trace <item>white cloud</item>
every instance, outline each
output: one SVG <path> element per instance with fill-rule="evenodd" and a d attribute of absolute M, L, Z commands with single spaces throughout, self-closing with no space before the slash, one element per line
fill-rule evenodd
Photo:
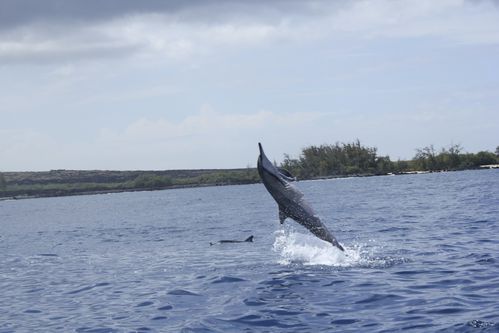
<path fill-rule="evenodd" d="M 263 110 L 250 114 L 242 114 L 220 113 L 213 110 L 210 106 L 206 105 L 196 114 L 189 116 L 178 122 L 171 121 L 166 118 L 153 119 L 142 118 L 132 123 L 123 130 L 119 131 L 108 129 L 102 129 L 99 141 L 103 143 L 112 144 L 133 143 L 131 144 L 170 142 L 178 139 L 183 140 L 190 137 L 196 137 L 200 144 L 204 140 L 226 140 L 232 137 L 245 134 L 249 131 L 288 129 L 292 129 L 312 123 L 324 115 L 320 113 L 308 112 L 302 112 L 283 114 L 277 114 L 273 112 Z"/>
<path fill-rule="evenodd" d="M 85 21 L 84 17 L 75 21 L 58 15 L 0 31 L 0 97 L 1 113 L 0 150 L 3 169 L 92 168 L 166 168 L 241 167 L 255 160 L 255 143 L 262 140 L 277 160 L 285 153 L 296 154 L 305 145 L 360 139 L 368 145 L 375 145 L 395 157 L 406 157 L 416 147 L 432 143 L 437 145 L 460 141 L 469 150 L 484 149 L 497 132 L 497 118 L 491 110 L 497 110 L 497 63 L 495 59 L 499 35 L 499 8 L 488 1 L 470 2 L 458 0 L 359 1 L 345 1 L 284 2 L 267 12 L 266 3 L 256 10 L 246 2 L 231 7 L 232 12 L 218 13 L 224 6 L 213 2 L 193 13 L 188 4 L 179 12 L 168 14 L 112 15 Z M 208 106 L 189 116 L 193 109 L 205 101 L 217 104 L 217 112 Z M 328 110 L 341 110 L 341 114 L 320 113 Z M 206 10 L 207 16 L 196 15 Z M 50 66 L 33 66 L 42 63 Z"/>
<path fill-rule="evenodd" d="M 147 169 L 202 168 L 243 167 L 249 164 L 254 165 L 256 146 L 257 142 L 280 143 L 286 146 L 287 138 L 299 138 L 303 136 L 302 128 L 308 126 L 316 126 L 318 119 L 322 119 L 328 115 L 311 112 L 280 114 L 264 110 L 248 114 L 233 114 L 216 112 L 208 106 L 204 106 L 201 111 L 176 122 L 165 117 L 157 119 L 143 118 L 137 120 L 121 130 L 102 129 L 97 144 L 101 151 L 107 152 L 103 158 L 106 162 L 120 161 L 120 165 L 126 165 L 130 168 Z M 278 154 L 277 159 L 283 157 Z"/>
<path fill-rule="evenodd" d="M 0 34 L 0 59 L 5 63 L 29 62 L 42 63 L 55 63 L 68 60 L 75 60 L 101 58 L 113 58 L 125 56 L 133 52 L 137 46 L 129 43 L 126 44 L 117 39 L 112 40 L 108 38 L 103 34 L 95 31 L 93 27 L 88 28 L 80 26 L 68 27 L 61 25 L 50 26 L 36 23 L 30 26 L 20 28 Z"/>
<path fill-rule="evenodd" d="M 289 11 L 275 12 L 270 16 L 239 16 L 236 12 L 217 21 L 183 20 L 179 17 L 163 14 L 140 14 L 116 18 L 112 20 L 91 22 L 87 25 L 79 24 L 69 25 L 65 22 L 36 23 L 3 33 L 0 37 L 0 59 L 19 62 L 34 61 L 48 62 L 53 61 L 136 55 L 181 60 L 197 55 L 215 52 L 224 47 L 250 47 L 281 40 L 304 41 L 320 38 L 344 39 L 351 40 L 367 38 L 371 39 L 394 38 L 437 37 L 451 42 L 476 44 L 499 43 L 499 10 L 492 2 L 469 3 L 463 0 L 443 0 L 439 1 L 423 0 L 394 1 L 386 0 L 363 0 L 348 2 L 340 5 L 329 2 L 320 3 L 313 15 L 308 10 L 302 13 Z"/>
<path fill-rule="evenodd" d="M 254 166 L 257 153 L 257 142 L 262 142 L 274 160 L 281 161 L 285 152 L 296 157 L 306 145 L 351 141 L 359 138 L 363 144 L 378 147 L 380 155 L 389 154 L 392 159 L 411 158 L 415 148 L 431 144 L 439 147 L 452 143 L 460 143 L 470 152 L 495 148 L 487 146 L 490 140 L 479 135 L 484 134 L 491 136 L 498 131 L 497 124 L 488 120 L 494 118 L 494 112 L 470 110 L 451 111 L 446 109 L 433 111 L 422 108 L 403 113 L 391 111 L 366 114 L 299 112 L 281 114 L 264 110 L 248 114 L 232 114 L 216 112 L 206 105 L 197 113 L 178 121 L 171 121 L 167 116 L 159 118 L 141 118 L 120 129 L 102 129 L 98 135 L 85 141 L 69 142 L 57 140 L 50 134 L 27 129 L 11 130 L 0 130 L 0 151 L 2 155 L 1 171 L 28 169 L 32 170 L 67 169 L 174 169 L 197 168 L 222 168 Z"/>
<path fill-rule="evenodd" d="M 499 12 L 496 6 L 490 2 L 472 3 L 462 0 L 443 0 L 439 1 L 425 0 L 392 1 L 388 0 L 381 0 L 375 1 L 366 0 L 350 2 L 350 6 L 339 11 L 332 19 L 334 30 L 355 33 L 366 38 L 381 38 L 385 37 L 394 38 L 437 37 L 454 42 L 476 44 L 499 44 Z"/>
<path fill-rule="evenodd" d="M 291 28 L 285 21 L 278 18 L 275 22 L 247 21 L 225 21 L 214 23 L 172 20 L 169 16 L 157 14 L 149 14 L 119 19 L 101 25 L 95 28 L 96 31 L 110 39 L 126 45 L 140 45 L 137 55 L 144 56 L 165 57 L 177 60 L 182 60 L 195 56 L 204 55 L 224 47 L 249 47 L 272 41 L 281 38 L 289 38 L 294 34 L 293 30 L 299 30 L 299 26 Z"/>
<path fill-rule="evenodd" d="M 168 16 L 156 14 L 147 14 L 117 19 L 88 26 L 77 25 L 73 27 L 67 27 L 63 25 L 48 26 L 44 24 L 34 24 L 28 27 L 23 27 L 0 35 L 0 59 L 11 62 L 57 62 L 67 60 L 72 60 L 117 57 L 133 55 L 144 57 L 165 57 L 169 59 L 180 60 L 196 55 L 203 55 L 220 47 L 229 46 L 249 46 L 270 40 L 288 32 L 277 21 L 276 25 L 259 22 L 223 22 L 215 24 L 173 21 Z"/>

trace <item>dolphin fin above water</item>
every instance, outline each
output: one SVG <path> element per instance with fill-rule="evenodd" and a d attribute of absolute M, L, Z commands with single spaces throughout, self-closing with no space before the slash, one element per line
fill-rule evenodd
<path fill-rule="evenodd" d="M 253 242 L 253 240 L 254 236 L 252 235 L 248 237 L 248 238 L 243 241 L 245 242 Z"/>
<path fill-rule="evenodd" d="M 210 246 L 217 244 L 230 243 L 238 243 L 253 242 L 254 236 L 252 235 L 246 239 L 242 241 L 240 240 L 221 240 L 217 242 L 210 242 Z"/>
<path fill-rule="evenodd" d="M 304 200 L 303 195 L 290 181 L 297 180 L 287 170 L 279 169 L 270 162 L 264 152 L 261 143 L 259 143 L 260 154 L 258 158 L 257 167 L 260 177 L 265 187 L 277 203 L 279 210 L 279 221 L 282 224 L 286 218 L 290 218 L 302 225 L 318 238 L 330 243 L 342 251 L 344 251 L 344 249 L 317 216 L 308 203 Z"/>
<path fill-rule="evenodd" d="M 296 177 L 295 177 L 287 170 L 283 168 L 277 167 L 277 169 L 280 175 L 284 178 L 289 181 L 296 181 Z"/>

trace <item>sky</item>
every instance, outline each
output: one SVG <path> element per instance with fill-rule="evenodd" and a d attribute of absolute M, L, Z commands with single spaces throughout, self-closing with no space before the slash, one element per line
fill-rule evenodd
<path fill-rule="evenodd" d="M 459 143 L 466 152 L 493 151 L 499 144 L 499 0 L 424 0 L 250 1 L 70 0 L 0 0 L 0 171 L 39 171 L 55 169 L 77 169 L 148 170 L 255 167 L 258 153 L 257 143 L 261 141 L 269 158 L 281 162 L 285 153 L 296 158 L 306 146 L 358 140 L 366 146 L 377 147 L 379 155 L 389 155 L 392 160 L 413 158 L 416 149 L 433 144 L 438 149 Z"/>

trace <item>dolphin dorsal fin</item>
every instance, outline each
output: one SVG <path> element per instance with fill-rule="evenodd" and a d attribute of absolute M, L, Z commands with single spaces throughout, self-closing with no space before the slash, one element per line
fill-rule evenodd
<path fill-rule="evenodd" d="M 245 242 L 253 242 L 253 240 L 254 236 L 252 235 L 246 239 Z"/>

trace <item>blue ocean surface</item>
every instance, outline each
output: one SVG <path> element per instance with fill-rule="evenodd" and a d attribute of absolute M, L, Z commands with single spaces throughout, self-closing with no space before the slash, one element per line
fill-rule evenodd
<path fill-rule="evenodd" d="M 279 225 L 276 205 L 262 184 L 97 195 L 0 201 L 0 332 L 369 332 L 499 332 L 499 170 L 472 171 L 297 182 L 297 186 L 331 231 L 346 249 L 345 253 L 316 238 L 292 220 Z M 254 234 L 254 243 L 209 244 L 222 239 L 244 239 Z"/>

